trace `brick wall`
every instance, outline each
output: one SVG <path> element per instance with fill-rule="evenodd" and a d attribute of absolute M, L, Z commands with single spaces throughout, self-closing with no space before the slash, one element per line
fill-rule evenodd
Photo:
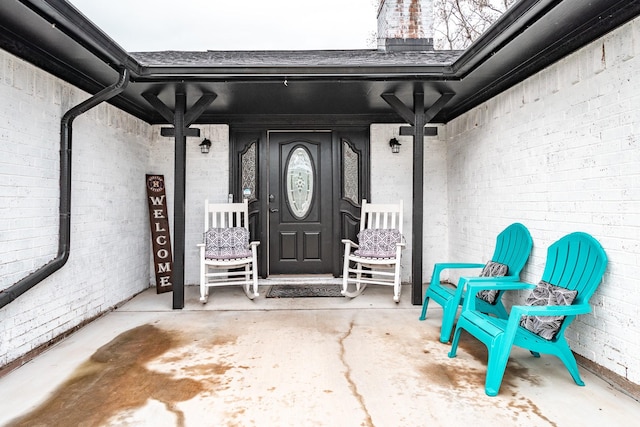
<path fill-rule="evenodd" d="M 568 332 L 574 351 L 636 383 L 640 383 L 637 307 L 640 302 L 640 120 L 640 83 L 635 77 L 640 69 L 640 19 L 622 27 L 439 129 L 439 137 L 425 138 L 424 277 L 426 282 L 435 261 L 488 261 L 497 233 L 513 221 L 524 222 L 534 237 L 534 251 L 522 278 L 534 282 L 540 279 L 549 243 L 574 230 L 590 232 L 602 243 L 611 261 L 603 284 L 593 298 L 594 312 L 573 323 Z M 158 126 L 149 126 L 104 103 L 74 121 L 71 256 L 66 266 L 0 311 L 0 365 L 5 364 L 144 289 L 153 281 L 144 184 L 145 172 L 166 175 L 170 211 L 173 206 L 173 139 L 161 137 Z M 59 120 L 63 113 L 88 95 L 1 51 L 0 56 L 0 288 L 5 288 L 56 255 L 57 241 Z M 200 242 L 204 198 L 224 202 L 228 193 L 228 127 L 203 125 L 201 138 L 187 138 L 187 162 L 185 284 L 196 284 L 198 267 L 196 244 Z M 404 228 L 409 243 L 403 262 L 403 281 L 410 281 L 411 233 L 411 138 L 400 137 L 401 153 L 392 155 L 387 141 L 397 133 L 398 125 L 378 124 L 371 126 L 372 201 L 405 200 Z M 197 146 L 205 136 L 214 142 L 210 155 L 201 155 Z"/>
<path fill-rule="evenodd" d="M 432 1 L 422 0 L 400 1 L 402 0 L 382 0 L 378 13 L 377 28 L 378 43 L 379 47 L 383 47 L 386 39 L 428 39 L 433 37 L 433 6 Z"/>
<path fill-rule="evenodd" d="M 391 203 L 402 199 L 404 204 L 403 231 L 407 244 L 402 256 L 401 282 L 410 282 L 412 273 L 412 215 L 413 207 L 412 200 L 413 176 L 412 172 L 413 152 L 413 137 L 398 136 L 400 124 L 373 124 L 370 129 L 371 153 L 371 201 L 379 203 Z M 425 137 L 424 179 L 423 272 L 423 280 L 428 281 L 434 262 L 446 262 L 447 246 L 447 196 L 446 143 L 444 128 L 440 127 L 438 137 Z M 396 138 L 401 143 L 400 152 L 392 155 L 389 143 L 390 138 Z"/>
<path fill-rule="evenodd" d="M 227 125 L 197 125 L 201 132 L 199 138 L 191 137 L 187 138 L 186 161 L 185 216 L 185 285 L 199 285 L 199 249 L 196 245 L 203 242 L 204 224 L 204 201 L 208 198 L 211 202 L 222 203 L 227 201 L 229 190 L 229 130 Z M 164 174 L 167 188 L 168 207 L 170 222 L 171 235 L 173 240 L 174 168 L 174 139 L 160 136 L 161 126 L 153 126 L 151 142 L 150 161 L 151 166 L 148 173 Z M 199 144 L 205 138 L 212 140 L 212 146 L 209 154 L 201 154 Z M 155 283 L 154 270 L 150 268 L 150 282 Z"/>
<path fill-rule="evenodd" d="M 593 313 L 579 318 L 570 326 L 567 335 L 575 352 L 636 383 L 640 383 L 640 342 L 638 338 L 638 308 L 640 296 L 640 81 L 637 77 L 640 67 L 640 19 L 636 19 L 448 124 L 448 170 L 449 256 L 452 261 L 469 259 L 488 260 L 492 253 L 495 235 L 511 222 L 522 222 L 529 228 L 534 240 L 534 248 L 523 278 L 534 283 L 540 279 L 545 261 L 547 247 L 565 234 L 575 231 L 587 231 L 601 242 L 610 260 L 603 283 L 592 299 Z"/>
<path fill-rule="evenodd" d="M 0 310 L 0 367 L 110 308 L 149 286 L 148 258 L 150 251 L 148 217 L 145 195 L 144 176 L 149 156 L 150 126 L 104 103 L 74 120 L 72 150 L 71 247 L 69 260 L 63 268 Z M 58 245 L 60 118 L 71 107 L 86 99 L 89 95 L 67 84 L 5 52 L 0 50 L 0 200 L 0 289 L 6 288 L 55 257 Z"/>

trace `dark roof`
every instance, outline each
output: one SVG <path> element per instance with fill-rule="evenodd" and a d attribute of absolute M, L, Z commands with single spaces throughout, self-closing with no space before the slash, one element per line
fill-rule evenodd
<path fill-rule="evenodd" d="M 241 67 L 248 66 L 257 67 L 261 66 L 268 67 L 280 66 L 285 67 L 325 67 L 338 66 L 367 67 L 430 66 L 445 66 L 451 64 L 462 55 L 463 51 L 405 51 L 388 52 L 375 50 L 313 50 L 311 51 L 170 51 L 148 52 L 135 52 L 130 54 L 143 66 L 176 66 L 191 65 L 221 67 Z"/>
<path fill-rule="evenodd" d="M 246 124 L 260 122 L 271 125 L 288 124 L 367 124 L 373 122 L 404 122 L 380 96 L 391 92 L 407 106 L 412 107 L 414 93 L 423 92 L 427 108 L 446 92 L 455 94 L 432 121 L 437 122 L 449 121 L 640 14 L 640 0 L 530 0 L 518 2 L 466 51 L 383 52 L 375 50 L 301 51 L 252 51 L 161 52 L 129 53 L 64 0 L 17 0 L 3 3 L 0 12 L 0 47 L 91 93 L 95 93 L 118 80 L 119 69 L 127 68 L 132 80 L 124 91 L 109 102 L 149 123 L 167 123 L 142 94 L 151 93 L 170 109 L 174 107 L 176 90 L 186 93 L 188 107 L 204 93 L 217 94 L 215 101 L 205 110 L 196 123 L 225 123 Z"/>

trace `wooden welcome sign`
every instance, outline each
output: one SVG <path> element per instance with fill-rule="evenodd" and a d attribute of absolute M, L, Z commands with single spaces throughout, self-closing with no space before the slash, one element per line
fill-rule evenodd
<path fill-rule="evenodd" d="M 164 177 L 163 175 L 151 175 L 147 174 L 146 178 L 147 196 L 149 212 L 154 260 L 154 266 L 156 282 L 156 289 L 158 294 L 173 291 L 172 278 L 172 271 L 173 267 L 171 243 L 169 228 L 166 199 Z"/>

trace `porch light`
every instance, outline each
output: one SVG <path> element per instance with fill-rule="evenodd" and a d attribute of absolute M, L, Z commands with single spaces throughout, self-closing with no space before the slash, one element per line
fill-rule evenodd
<path fill-rule="evenodd" d="M 401 144 L 399 142 L 396 138 L 392 138 L 389 142 L 390 148 L 391 146 L 392 153 L 399 153 L 400 148 Z"/>
<path fill-rule="evenodd" d="M 212 145 L 211 141 L 207 138 L 206 138 L 199 144 L 201 151 L 201 153 L 205 154 L 209 153 L 211 145 Z"/>

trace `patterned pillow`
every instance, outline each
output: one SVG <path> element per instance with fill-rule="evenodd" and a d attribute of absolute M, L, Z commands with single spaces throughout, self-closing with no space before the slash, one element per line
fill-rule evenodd
<path fill-rule="evenodd" d="M 397 229 L 363 229 L 358 235 L 359 248 L 353 253 L 358 256 L 373 258 L 395 258 L 396 254 L 396 245 L 402 241 L 402 235 Z"/>
<path fill-rule="evenodd" d="M 507 265 L 491 261 L 489 261 L 485 266 L 480 274 L 480 277 L 502 277 L 507 275 L 508 271 L 508 267 Z M 481 290 L 475 295 L 479 298 L 487 302 L 492 305 L 496 303 L 497 298 L 499 290 Z"/>
<path fill-rule="evenodd" d="M 543 281 L 541 281 L 532 291 L 525 303 L 526 305 L 537 306 L 548 306 L 571 305 L 577 295 L 577 291 L 555 286 Z M 552 340 L 560 328 L 565 316 L 523 316 L 520 322 L 521 326 L 542 337 L 548 340 Z"/>
<path fill-rule="evenodd" d="M 251 257 L 252 253 L 249 246 L 249 231 L 243 227 L 233 227 L 231 228 L 212 228 L 207 231 L 204 236 L 205 244 L 205 259 L 233 259 Z"/>

